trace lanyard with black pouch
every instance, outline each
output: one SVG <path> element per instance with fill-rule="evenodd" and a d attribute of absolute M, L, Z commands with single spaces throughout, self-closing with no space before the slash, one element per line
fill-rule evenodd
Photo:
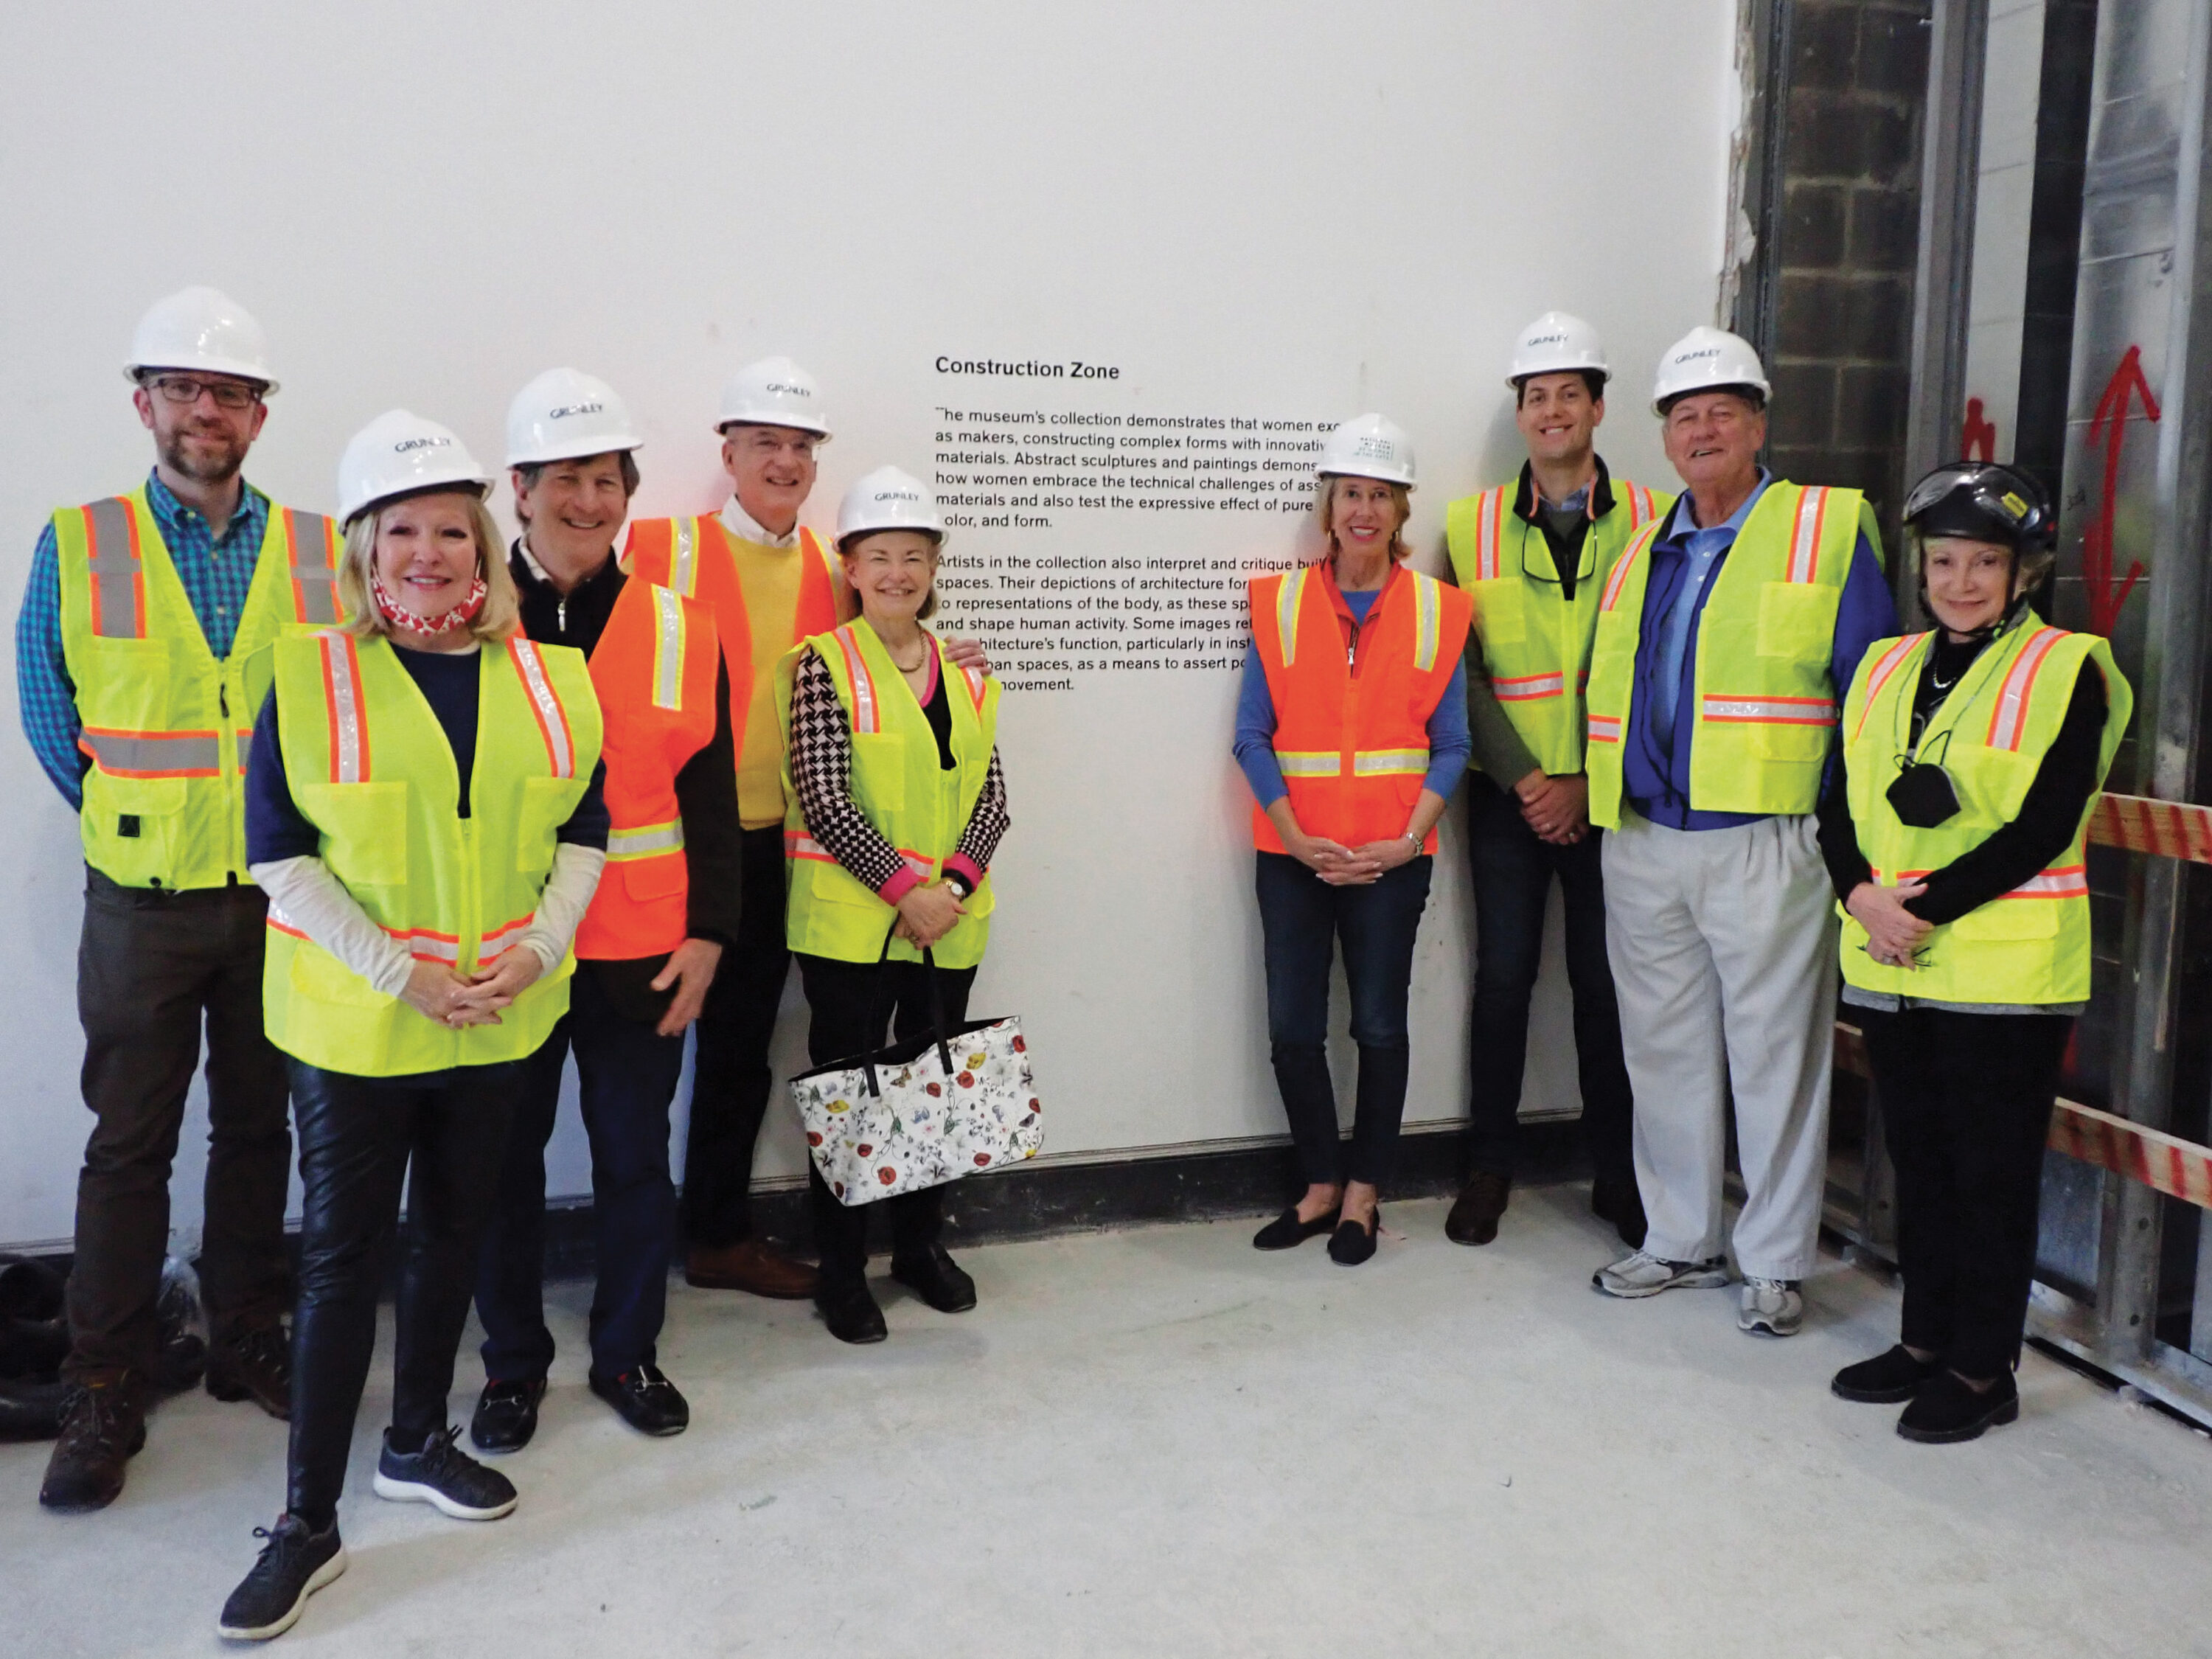
<path fill-rule="evenodd" d="M 1896 757 L 1900 774 L 1886 790 L 1886 799 L 1900 822 L 1908 827 L 1924 830 L 1938 827 L 1959 813 L 1962 806 L 1954 783 L 1938 759 L 1922 760 L 1921 755 L 1934 741 L 1938 756 L 1948 756 L 1948 742 L 1960 720 L 1954 718 L 1934 735 L 1923 728 L 1917 741 L 1908 743 L 1912 710 L 1917 700 L 1917 685 L 1912 695 L 1900 698 L 1900 711 L 1906 727 L 1898 734 L 1901 752 Z M 1960 719 L 1995 676 L 1984 673 L 1983 680 L 1960 704 Z M 1993 638 L 1968 672 L 1985 667 L 1996 655 Z M 1955 692 L 1946 696 L 1931 713 L 1928 724 L 1932 726 L 1948 711 Z M 1931 635 L 1929 650 L 1931 665 L 1936 642 Z"/>

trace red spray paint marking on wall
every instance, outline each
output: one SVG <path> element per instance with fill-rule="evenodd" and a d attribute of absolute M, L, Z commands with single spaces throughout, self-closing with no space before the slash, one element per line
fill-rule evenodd
<path fill-rule="evenodd" d="M 2139 346 L 2130 346 L 2101 395 L 2087 434 L 2092 443 L 2102 437 L 2106 447 L 2098 517 L 2085 529 L 2082 565 L 2093 632 L 2109 636 L 2126 598 L 2145 568 L 2133 560 L 2114 591 L 2112 544 L 2119 466 L 2128 426 L 2128 406 L 2131 396 L 2139 396 L 2147 418 L 2154 423 L 2160 419 L 2160 408 L 2141 368 Z"/>
<path fill-rule="evenodd" d="M 1993 462 L 1997 432 L 1996 427 L 1985 418 L 1984 399 L 1972 398 L 1968 400 L 1961 439 L 1960 453 L 1964 459 Z"/>

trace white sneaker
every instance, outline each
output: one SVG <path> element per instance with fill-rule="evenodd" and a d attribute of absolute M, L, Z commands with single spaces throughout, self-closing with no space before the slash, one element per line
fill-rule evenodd
<path fill-rule="evenodd" d="M 1743 1332 L 1783 1337 L 1796 1334 L 1802 1325 L 1804 1303 L 1796 1282 L 1746 1276 L 1741 1287 L 1738 1326 Z"/>
<path fill-rule="evenodd" d="M 1632 1298 L 1650 1297 L 1674 1288 L 1712 1288 L 1727 1285 L 1728 1274 L 1724 1257 L 1716 1257 L 1702 1262 L 1674 1262 L 1640 1250 L 1593 1273 L 1592 1288 L 1615 1297 Z"/>

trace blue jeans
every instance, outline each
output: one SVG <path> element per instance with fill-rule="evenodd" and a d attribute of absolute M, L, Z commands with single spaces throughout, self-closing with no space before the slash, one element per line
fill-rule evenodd
<path fill-rule="evenodd" d="M 1286 854 L 1258 853 L 1255 887 L 1262 921 L 1272 1061 L 1304 1173 L 1309 1183 L 1333 1184 L 1350 1180 L 1381 1185 L 1389 1177 L 1402 1115 L 1409 1069 L 1407 1002 L 1416 933 L 1429 892 L 1432 859 L 1422 854 L 1364 886 L 1331 886 Z M 1351 996 L 1351 1030 L 1359 1057 L 1354 1128 L 1348 1155 L 1342 1141 L 1326 1051 L 1332 962 L 1340 939 Z"/>
<path fill-rule="evenodd" d="M 544 1151 L 553 1131 L 567 1054 L 573 1046 L 579 1070 L 580 1108 L 591 1149 L 596 1280 L 588 1326 L 592 1374 L 610 1380 L 656 1358 L 676 1227 L 676 1200 L 670 1171 L 670 1109 L 681 1072 L 684 1043 L 616 1010 L 586 963 L 573 976 L 570 1012 L 525 1065 L 526 1079 L 507 1139 L 496 1211 L 480 1256 L 476 1284 L 477 1307 L 486 1336 L 481 1352 L 488 1380 L 534 1381 L 546 1377 L 556 1348 L 544 1321 L 542 1293 L 545 1196 Z"/>
<path fill-rule="evenodd" d="M 1561 846 L 1543 842 L 1522 818 L 1514 798 L 1484 775 L 1469 773 L 1469 842 L 1479 938 L 1471 1036 L 1469 1170 L 1510 1177 L 1513 1175 L 1532 993 L 1540 970 L 1547 903 L 1554 876 L 1564 891 L 1565 963 L 1573 995 L 1573 1018 L 1584 1135 L 1597 1179 L 1632 1182 L 1632 1087 L 1623 1056 L 1619 1008 L 1608 961 L 1600 832 L 1594 829 L 1577 844 Z"/>

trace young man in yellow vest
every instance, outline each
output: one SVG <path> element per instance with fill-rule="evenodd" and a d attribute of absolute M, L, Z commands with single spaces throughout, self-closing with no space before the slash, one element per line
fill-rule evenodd
<path fill-rule="evenodd" d="M 1644 1225 L 1631 1150 L 1632 1097 L 1607 949 L 1600 834 L 1588 824 L 1583 695 L 1601 587 L 1632 535 L 1673 504 L 1671 496 L 1612 476 L 1593 446 L 1609 372 L 1601 343 L 1589 323 L 1555 310 L 1528 324 L 1517 339 L 1508 379 L 1528 457 L 1516 482 L 1452 502 L 1447 512 L 1448 547 L 1455 580 L 1475 602 L 1468 653 L 1469 716 L 1480 768 L 1469 773 L 1469 843 L 1478 930 L 1471 1042 L 1469 1180 L 1445 1222 L 1449 1238 L 1472 1246 L 1492 1242 L 1510 1198 L 1532 993 L 1540 967 L 1547 902 L 1555 875 L 1563 892 L 1583 1133 L 1593 1168 L 1592 1207 L 1632 1247 L 1642 1244 Z"/>
<path fill-rule="evenodd" d="M 621 398 L 597 379 L 562 368 L 536 377 L 509 407 L 507 459 L 523 532 L 509 556 L 525 631 L 537 643 L 573 647 L 587 655 L 605 726 L 605 799 L 611 821 L 607 867 L 577 933 L 569 1013 L 532 1060 L 510 1136 L 498 1207 L 488 1229 L 475 1284 L 487 1382 L 471 1419 L 471 1439 L 481 1452 L 516 1451 L 532 1440 L 555 1350 L 542 1305 L 545 1160 L 569 1050 L 575 1052 L 580 1110 L 591 1146 L 596 1286 L 590 1316 L 590 1388 L 640 1433 L 666 1437 L 689 1426 L 689 1404 L 656 1363 L 677 1217 L 669 1162 L 670 1115 L 690 1028 L 738 929 L 741 845 L 726 674 L 711 611 L 703 602 L 629 576 L 613 554 L 638 479 L 635 428 Z"/>
<path fill-rule="evenodd" d="M 1802 1322 L 1802 1281 L 1814 1263 L 1824 1180 L 1836 969 L 1835 922 L 1813 814 L 1836 733 L 1838 706 L 1868 645 L 1895 630 L 1874 517 L 1860 492 L 1781 482 L 1759 465 L 1768 385 L 1756 353 L 1737 336 L 1700 326 L 1662 357 L 1655 393 L 1667 454 L 1687 488 L 1670 512 L 1632 538 L 1601 591 L 1588 696 L 1589 817 L 1609 833 L 1602 846 L 1609 946 L 1635 1102 L 1634 1156 L 1648 1231 L 1643 1248 L 1593 1276 L 1601 1292 L 1630 1297 L 1729 1282 L 1722 1193 L 1727 1113 L 1732 1097 L 1746 1201 L 1732 1237 L 1742 1281 L 1737 1323 L 1745 1332 L 1788 1336 Z"/>
<path fill-rule="evenodd" d="M 37 549 L 16 638 L 23 726 L 44 769 L 80 818 L 88 883 L 78 976 L 85 1103 L 96 1117 L 79 1181 L 65 1375 L 75 1386 L 40 1496 L 44 1506 L 68 1512 L 103 1508 L 122 1491 L 126 1460 L 142 1446 L 159 1344 L 155 1304 L 169 1233 L 168 1179 L 205 1022 L 210 1131 L 200 1274 L 211 1330 L 206 1386 L 218 1399 L 253 1401 L 280 1419 L 290 1410 L 283 1224 L 291 1155 L 284 1060 L 264 1036 L 260 994 L 266 901 L 246 873 L 241 780 L 252 719 L 270 686 L 271 646 L 286 623 L 333 622 L 337 538 L 327 519 L 278 507 L 242 481 L 241 468 L 275 390 L 259 325 L 216 289 L 196 287 L 160 301 L 140 323 L 129 365 L 138 417 L 154 436 L 157 460 L 150 477 L 130 494 L 56 512 Z"/>
<path fill-rule="evenodd" d="M 729 675 L 738 806 L 743 828 L 741 917 L 737 938 L 709 991 L 699 1021 L 682 1204 L 687 1282 L 697 1287 L 742 1290 L 785 1300 L 813 1297 L 817 1273 L 755 1234 L 748 1200 L 753 1157 L 773 1083 L 769 1054 L 790 966 L 784 933 L 783 737 L 773 700 L 775 663 L 799 641 L 834 628 L 848 607 L 833 551 L 798 519 L 817 477 L 816 448 L 831 435 L 815 380 L 788 358 L 773 357 L 740 369 L 724 389 L 717 425 L 733 491 L 718 514 L 635 523 L 623 561 L 634 574 L 707 602 L 714 611 Z M 959 665 L 981 667 L 981 652 L 966 641 L 951 647 Z"/>

